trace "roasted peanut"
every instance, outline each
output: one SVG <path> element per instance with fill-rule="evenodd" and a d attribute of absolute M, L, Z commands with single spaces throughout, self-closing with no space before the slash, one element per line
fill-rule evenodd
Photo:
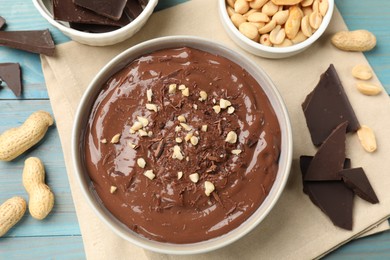
<path fill-rule="evenodd" d="M 241 0 L 226 0 L 227 11 L 233 23 L 240 31 L 244 35 L 251 40 L 256 41 L 265 46 L 284 47 L 299 43 L 312 36 L 322 23 L 323 17 L 328 12 L 329 6 L 329 0 L 245 0 L 245 2 Z M 257 36 L 254 32 L 254 25 L 258 30 Z M 234 10 L 230 8 L 234 4 Z M 277 25 L 281 26 L 280 30 Z M 244 24 L 241 29 L 239 27 Z"/>
<path fill-rule="evenodd" d="M 299 7 L 295 6 L 294 6 L 290 8 L 289 12 L 289 16 L 286 22 L 285 26 L 285 30 L 286 34 L 289 39 L 294 39 L 298 32 L 299 32 L 301 21 L 303 17 L 303 13 L 301 9 Z"/>
<path fill-rule="evenodd" d="M 24 199 L 20 197 L 16 196 L 9 199 L 2 204 L 0 206 L 0 237 L 7 233 L 23 216 L 26 210 L 26 203 Z"/>
<path fill-rule="evenodd" d="M 372 129 L 368 127 L 369 126 L 362 125 L 360 129 L 357 132 L 358 137 L 362 146 L 366 151 L 371 153 L 375 151 L 377 148 L 376 140 L 375 135 Z"/>
<path fill-rule="evenodd" d="M 314 30 L 315 28 L 315 30 L 319 28 L 322 22 L 322 17 L 320 13 L 316 11 L 314 11 L 314 12 L 310 14 L 309 19 L 310 25 Z"/>
<path fill-rule="evenodd" d="M 352 70 L 352 74 L 355 78 L 363 80 L 367 80 L 371 79 L 373 75 L 372 71 L 369 66 L 365 65 L 356 65 Z"/>
<path fill-rule="evenodd" d="M 334 46 L 342 50 L 347 51 L 368 51 L 373 49 L 376 45 L 376 37 L 370 32 L 366 30 L 357 30 L 353 31 L 341 31 L 337 33 L 332 37 L 331 41 Z"/>
<path fill-rule="evenodd" d="M 272 46 L 272 44 L 269 38 L 270 35 L 268 34 L 262 34 L 260 38 L 260 44 L 267 46 Z"/>
<path fill-rule="evenodd" d="M 279 11 L 279 6 L 274 4 L 272 1 L 268 1 L 262 8 L 261 10 L 262 12 L 263 13 L 269 16 L 272 16 Z"/>
<path fill-rule="evenodd" d="M 287 38 L 285 38 L 283 42 L 280 44 L 275 44 L 272 46 L 277 47 L 285 47 L 292 46 L 293 44 L 293 42 Z"/>
<path fill-rule="evenodd" d="M 54 195 L 51 191 L 49 187 L 45 183 L 45 172 L 44 167 L 40 159 L 35 157 L 31 157 L 26 159 L 23 171 L 23 185 L 25 189 L 29 195 L 29 200 L 28 205 L 30 214 L 36 219 L 41 220 L 45 218 L 49 214 L 53 207 L 54 203 Z"/>
<path fill-rule="evenodd" d="M 356 86 L 357 86 L 357 88 L 361 93 L 365 95 L 372 96 L 380 94 L 382 91 L 382 89 L 378 86 L 372 83 L 362 82 L 358 82 Z"/>
<path fill-rule="evenodd" d="M 251 14 L 247 17 L 247 20 L 250 22 L 262 22 L 266 23 L 270 21 L 270 19 L 266 14 L 259 12 L 255 12 Z"/>
<path fill-rule="evenodd" d="M 254 0 L 249 2 L 250 8 L 256 9 L 260 9 L 262 6 L 268 2 L 268 0 Z"/>
<path fill-rule="evenodd" d="M 257 31 L 261 34 L 263 34 L 268 33 L 272 31 L 276 26 L 276 22 L 273 20 L 272 20 L 264 26 Z"/>
<path fill-rule="evenodd" d="M 243 14 L 247 12 L 248 12 L 248 11 L 250 7 L 249 8 L 249 3 L 245 0 L 236 0 L 236 2 L 234 4 L 234 9 L 236 13 Z"/>
<path fill-rule="evenodd" d="M 252 40 L 257 41 L 257 40 L 259 37 L 259 35 L 258 30 L 256 26 L 248 22 L 245 22 L 241 24 L 240 23 L 239 30 L 243 35 Z"/>
<path fill-rule="evenodd" d="M 281 28 L 281 25 L 277 25 L 270 33 L 270 41 L 274 44 L 280 44 L 284 41 L 286 34 L 285 35 L 285 30 Z"/>
<path fill-rule="evenodd" d="M 326 16 L 325 15 L 329 7 L 329 5 L 328 0 L 319 0 L 319 11 L 322 16 Z"/>
<path fill-rule="evenodd" d="M 297 44 L 306 40 L 308 37 L 304 35 L 302 31 L 299 31 L 295 37 L 296 38 L 291 39 L 291 41 L 295 44 Z"/>
<path fill-rule="evenodd" d="M 281 25 L 285 24 L 289 16 L 289 11 L 287 10 L 282 10 L 284 11 L 279 11 L 271 18 L 274 20 L 275 20 L 277 25 Z"/>
<path fill-rule="evenodd" d="M 231 18 L 232 21 L 234 25 L 238 28 L 242 23 L 246 22 L 246 19 L 240 14 L 236 13 L 232 15 Z"/>
<path fill-rule="evenodd" d="M 53 119 L 50 114 L 44 111 L 38 111 L 29 116 L 29 117 L 22 125 L 16 128 L 9 129 L 0 135 L 0 160 L 5 161 L 10 161 L 17 157 L 37 143 L 43 138 L 49 126 L 50 126 L 54 123 Z"/>
<path fill-rule="evenodd" d="M 313 32 L 312 31 L 312 27 L 310 26 L 309 17 L 308 15 L 307 15 L 303 17 L 301 23 L 301 29 L 302 31 L 305 36 L 309 37 L 311 36 Z"/>

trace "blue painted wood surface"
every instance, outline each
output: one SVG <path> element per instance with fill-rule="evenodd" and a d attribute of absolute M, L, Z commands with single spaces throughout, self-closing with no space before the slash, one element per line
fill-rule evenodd
<path fill-rule="evenodd" d="M 41 158 L 46 167 L 47 181 L 56 195 L 56 203 L 53 211 L 48 218 L 42 221 L 37 221 L 27 213 L 23 218 L 6 236 L 0 239 L 0 259 L 84 259 L 85 255 L 80 232 L 71 196 L 60 143 L 57 130 L 54 125 L 48 132 L 44 140 L 28 152 L 12 162 L 0 162 L 0 203 L 12 196 L 19 195 L 28 198 L 21 183 L 21 177 L 24 159 L 33 155 Z M 24 93 L 22 97 L 16 98 L 8 88 L 0 88 L 0 132 L 19 125 L 34 111 L 42 109 L 52 113 L 46 89 L 38 55 L 28 53 L 3 47 L 0 47 L 0 62 L 19 62 L 22 66 Z M 370 1 L 336 0 L 337 5 L 350 29 L 367 29 L 371 31 L 377 36 L 378 44 L 374 50 L 365 54 L 389 94 L 390 92 L 390 1 L 374 0 Z M 7 19 L 8 25 L 5 30 L 25 30 L 49 28 L 56 43 L 68 42 L 68 38 L 55 29 L 40 16 L 30 0 L 0 0 L 0 15 Z M 327 256 L 328 259 L 390 259 L 390 231 L 358 240 L 349 243 Z M 161 0 L 157 8 L 159 10 L 169 7 L 185 0 Z"/>

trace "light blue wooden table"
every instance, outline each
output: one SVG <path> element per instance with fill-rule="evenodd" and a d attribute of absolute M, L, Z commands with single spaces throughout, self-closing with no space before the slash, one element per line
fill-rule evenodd
<path fill-rule="evenodd" d="M 0 239 L 0 259 L 81 259 L 85 258 L 84 250 L 80 231 L 71 196 L 57 129 L 51 128 L 43 142 L 38 145 L 38 149 L 32 149 L 12 162 L 0 162 L 0 204 L 11 196 L 20 195 L 27 198 L 22 185 L 21 177 L 24 160 L 31 155 L 41 158 L 46 167 L 47 175 L 47 182 L 52 188 L 56 196 L 55 206 L 51 214 L 43 221 L 37 221 L 27 213 L 18 225 Z M 51 112 L 51 108 L 46 89 L 38 55 L 32 54 L 3 47 L 0 47 L 0 62 L 20 62 L 23 72 L 24 95 L 20 98 L 16 98 L 8 88 L 0 88 L 0 132 L 20 124 L 34 111 L 41 109 Z M 365 54 L 389 94 L 390 92 L 390 1 L 374 0 L 357 1 L 353 0 L 336 0 L 337 5 L 350 29 L 367 29 L 371 31 L 377 36 L 378 44 L 375 50 Z M 0 0 L 0 16 L 5 17 L 8 23 L 6 30 L 28 30 L 49 28 L 56 43 L 62 43 L 70 40 L 45 21 L 34 8 L 31 0 Z M 390 231 L 351 242 L 327 256 L 328 259 L 390 259 Z M 158 9 L 162 9 L 185 0 L 161 0 Z"/>

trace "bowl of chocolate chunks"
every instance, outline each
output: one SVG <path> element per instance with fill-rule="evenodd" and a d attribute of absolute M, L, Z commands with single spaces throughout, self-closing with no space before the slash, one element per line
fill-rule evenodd
<path fill-rule="evenodd" d="M 112 45 L 123 41 L 129 38 L 139 31 L 149 18 L 157 4 L 159 0 L 77 0 L 33 0 L 34 5 L 40 13 L 48 22 L 73 40 L 83 44 L 94 46 L 103 46 Z"/>

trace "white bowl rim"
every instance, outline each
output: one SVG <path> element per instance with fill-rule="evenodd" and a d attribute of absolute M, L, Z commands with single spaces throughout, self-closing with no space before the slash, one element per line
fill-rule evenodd
<path fill-rule="evenodd" d="M 219 43 L 195 36 L 182 36 L 168 36 L 154 39 L 140 43 L 126 50 L 115 57 L 102 68 L 90 83 L 82 97 L 76 113 L 72 132 L 71 155 L 75 177 L 88 204 L 103 223 L 110 227 L 115 233 L 124 239 L 138 246 L 148 250 L 160 253 L 182 255 L 204 253 L 221 248 L 236 241 L 254 229 L 268 214 L 280 198 L 288 179 L 291 169 L 293 145 L 292 140 L 292 132 L 291 125 L 287 109 L 279 92 L 267 74 L 251 60 Z M 116 72 L 110 69 L 115 66 L 123 66 L 128 64 L 128 56 L 132 53 L 141 50 L 143 54 L 150 52 L 148 48 L 153 47 L 155 51 L 165 44 L 172 43 L 175 47 L 184 46 L 192 46 L 192 44 L 198 44 L 197 49 L 201 45 L 236 57 L 252 68 L 260 72 L 270 87 L 268 89 L 275 98 L 275 102 L 280 110 L 277 120 L 285 126 L 285 131 L 282 131 L 282 145 L 287 148 L 281 149 L 280 161 L 283 156 L 285 164 L 279 166 L 278 174 L 269 194 L 257 210 L 244 222 L 240 226 L 224 235 L 208 240 L 196 243 L 188 244 L 180 244 L 164 243 L 144 238 L 133 232 L 117 220 L 110 218 L 107 210 L 93 197 L 90 185 L 83 175 L 85 175 L 79 154 L 81 128 L 82 120 L 86 110 L 90 111 L 91 107 L 87 105 L 92 96 L 96 96 L 97 83 L 103 79 L 107 79 L 107 71 L 111 75 Z M 253 220 L 249 226 L 244 224 L 249 222 L 258 211 L 263 208 L 267 202 L 267 207 L 263 212 L 261 216 Z M 227 236 L 233 232 L 239 232 L 242 226 L 246 228 L 237 235 Z M 179 246 L 180 250 L 171 248 Z M 128 235 L 134 233 L 134 237 Z M 266 93 L 268 97 L 270 93 Z"/>
<path fill-rule="evenodd" d="M 46 7 L 42 0 L 32 0 L 34 5 L 41 15 L 52 25 L 58 29 L 66 34 L 73 35 L 84 38 L 86 40 L 96 40 L 113 37 L 117 36 L 119 34 L 124 33 L 128 31 L 136 28 L 143 20 L 147 19 L 149 13 L 153 12 L 153 10 L 157 4 L 159 0 L 149 0 L 147 4 L 141 14 L 128 24 L 120 28 L 113 31 L 101 33 L 90 33 L 77 30 L 66 26 L 59 22 L 53 19 L 53 15 Z"/>
<path fill-rule="evenodd" d="M 334 0 L 328 0 L 329 4 L 328 10 L 326 14 L 323 18 L 322 22 L 320 26 L 315 33 L 304 41 L 297 44 L 291 46 L 281 47 L 274 47 L 266 46 L 251 40 L 240 33 L 238 29 L 234 25 L 230 18 L 229 18 L 228 14 L 226 10 L 226 0 L 218 0 L 219 2 L 220 13 L 225 21 L 227 26 L 232 33 L 241 41 L 253 48 L 261 51 L 270 53 L 275 54 L 284 54 L 297 52 L 309 46 L 313 43 L 324 33 L 328 26 L 332 17 L 334 8 Z"/>

